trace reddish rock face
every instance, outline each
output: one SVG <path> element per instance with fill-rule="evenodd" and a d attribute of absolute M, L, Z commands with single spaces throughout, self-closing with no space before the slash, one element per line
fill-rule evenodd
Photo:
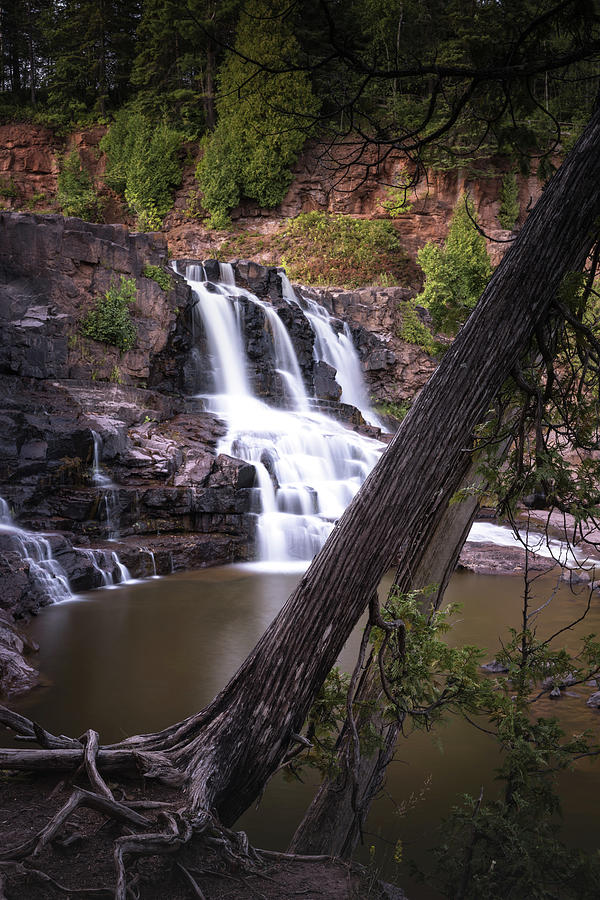
<path fill-rule="evenodd" d="M 375 148 L 367 151 L 355 165 L 344 166 L 344 160 L 352 155 L 352 147 L 343 144 L 326 150 L 314 141 L 302 153 L 294 169 L 294 178 L 282 203 L 274 210 L 263 209 L 251 201 L 246 201 L 231 213 L 234 221 L 266 234 L 276 231 L 285 218 L 318 209 L 332 213 L 371 218 L 386 214 L 381 204 L 386 199 L 389 186 L 406 177 L 403 160 L 392 154 L 378 160 Z M 18 196 L 1 198 L 6 208 L 23 208 L 37 198 L 36 207 L 45 208 L 55 205 L 60 155 L 76 147 L 88 171 L 94 176 L 103 201 L 105 222 L 134 224 L 121 199 L 103 183 L 107 160 L 99 146 L 107 127 L 103 125 L 73 133 L 65 140 L 57 137 L 50 129 L 28 123 L 0 125 L 0 179 L 14 185 Z M 471 196 L 482 228 L 489 237 L 488 250 L 495 266 L 502 257 L 510 234 L 500 227 L 498 220 L 500 186 L 506 166 L 505 160 L 492 158 L 478 162 L 479 173 L 471 175 L 467 169 L 447 172 L 429 170 L 407 197 L 413 208 L 399 220 L 401 245 L 412 257 L 428 241 L 442 242 L 446 236 L 450 214 L 464 190 Z M 211 258 L 230 234 L 205 230 L 201 219 L 190 218 L 187 209 L 198 188 L 194 175 L 196 160 L 184 167 L 182 183 L 174 198 L 173 209 L 165 220 L 163 231 L 168 239 L 171 257 Z M 518 176 L 522 224 L 528 208 L 540 197 L 541 185 L 536 176 Z M 276 262 L 267 252 L 259 252 L 256 257 L 259 262 Z M 197 145 L 190 144 L 184 149 L 188 156 L 198 156 Z"/>

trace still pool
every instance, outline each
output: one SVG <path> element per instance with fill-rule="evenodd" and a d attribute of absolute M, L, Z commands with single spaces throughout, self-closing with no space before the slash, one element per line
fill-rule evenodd
<path fill-rule="evenodd" d="M 100 732 L 101 742 L 113 742 L 133 733 L 155 731 L 196 711 L 210 701 L 233 674 L 297 584 L 299 572 L 268 572 L 254 566 L 230 566 L 185 573 L 93 592 L 43 610 L 27 629 L 41 647 L 37 663 L 48 683 L 12 706 L 54 732 L 78 735 L 91 726 Z M 373 805 L 361 854 L 366 861 L 370 844 L 375 846 L 375 862 L 391 877 L 393 844 L 402 839 L 405 858 L 415 857 L 422 865 L 436 840 L 436 828 L 461 793 L 493 795 L 497 754 L 493 740 L 461 719 L 454 718 L 430 733 L 415 733 L 401 739 L 382 794 Z M 522 582 L 517 578 L 456 573 L 446 593 L 446 601 L 462 603 L 462 610 L 448 640 L 487 647 L 486 658 L 492 658 L 500 636 L 506 636 L 509 624 L 518 628 Z M 317 779 L 309 773 L 304 784 L 274 777 L 258 807 L 248 811 L 239 823 L 257 846 L 284 849 L 314 791 Z M 561 781 L 566 837 L 575 844 L 596 847 L 600 834 L 600 763 L 583 761 Z M 599 737 L 600 715 L 584 704 L 592 688 L 576 687 L 574 697 L 539 702 L 539 714 L 559 714 L 567 731 L 591 730 Z M 539 619 L 540 634 L 552 633 L 578 616 L 585 605 L 586 593 L 574 596 L 562 585 Z M 600 632 L 600 599 L 594 599 L 584 625 L 577 632 Z M 355 632 L 340 658 L 341 665 L 351 669 L 360 636 Z M 534 586 L 541 604 L 556 582 L 547 576 Z M 410 884 L 411 900 L 437 897 L 431 890 Z M 567 644 L 576 647 L 574 636 L 567 634 Z"/>

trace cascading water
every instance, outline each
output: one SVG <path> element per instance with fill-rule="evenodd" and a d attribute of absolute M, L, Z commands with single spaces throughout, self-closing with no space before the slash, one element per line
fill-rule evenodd
<path fill-rule="evenodd" d="M 358 408 L 367 422 L 372 425 L 384 429 L 383 425 L 372 409 L 367 394 L 358 355 L 353 343 L 350 329 L 347 323 L 343 323 L 342 331 L 336 331 L 332 324 L 332 318 L 324 307 L 305 295 L 301 295 L 301 303 L 284 270 L 278 270 L 282 282 L 283 296 L 286 301 L 300 306 L 309 322 L 315 335 L 314 356 L 316 360 L 325 362 L 337 370 L 336 380 L 342 389 L 341 401 Z"/>
<path fill-rule="evenodd" d="M 116 540 L 119 536 L 119 521 L 118 498 L 116 487 L 109 477 L 104 473 L 101 467 L 101 462 L 102 439 L 99 434 L 92 430 L 94 450 L 93 455 L 92 478 L 101 493 L 101 507 L 104 511 L 108 540 Z"/>
<path fill-rule="evenodd" d="M 204 397 L 207 407 L 226 421 L 228 430 L 218 450 L 251 463 L 255 466 L 259 502 L 258 537 L 260 559 L 273 562 L 308 561 L 320 549 L 331 529 L 376 462 L 384 446 L 380 442 L 348 430 L 336 421 L 319 412 L 312 411 L 291 340 L 277 312 L 270 304 L 235 286 L 232 267 L 220 264 L 222 283 L 215 285 L 204 281 L 204 269 L 200 266 L 187 266 L 186 277 L 198 299 L 193 311 L 201 320 L 208 342 L 215 393 Z M 275 409 L 255 396 L 251 389 L 242 334 L 241 299 L 262 309 L 271 338 L 275 368 L 281 380 L 286 408 Z"/>
<path fill-rule="evenodd" d="M 68 577 L 59 562 L 54 558 L 49 540 L 46 536 L 33 533 L 17 527 L 13 522 L 8 505 L 4 499 L 0 497 L 0 535 L 7 536 L 11 549 L 15 550 L 28 564 L 30 572 L 34 580 L 44 594 L 53 602 L 58 602 L 69 599 L 73 596 L 69 586 Z"/>
<path fill-rule="evenodd" d="M 14 524 L 8 505 L 4 499 L 0 497 L 0 536 L 6 535 L 10 548 L 18 553 L 29 566 L 30 573 L 40 590 L 51 602 L 56 603 L 71 599 L 75 596 L 70 588 L 68 575 L 58 560 L 54 558 L 50 541 L 48 535 L 28 531 L 20 528 Z M 116 552 L 107 553 L 103 550 L 80 548 L 72 548 L 75 553 L 85 557 L 100 577 L 103 587 L 112 587 L 129 580 L 131 576 L 129 570 L 120 560 Z"/>

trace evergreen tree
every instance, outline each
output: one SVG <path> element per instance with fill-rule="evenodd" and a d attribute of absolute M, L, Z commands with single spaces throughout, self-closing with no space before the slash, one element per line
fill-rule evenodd
<path fill-rule="evenodd" d="M 416 256 L 425 276 L 424 290 L 415 301 L 430 308 L 435 328 L 453 335 L 464 322 L 475 305 L 492 272 L 484 238 L 475 227 L 476 216 L 471 200 L 460 197 L 452 217 L 446 241 L 443 248 L 433 243 L 426 244 Z"/>
<path fill-rule="evenodd" d="M 218 125 L 210 139 L 198 168 L 197 175 L 203 195 L 203 204 L 210 214 L 214 227 L 226 225 L 229 211 L 244 197 L 255 200 L 264 207 L 273 207 L 282 200 L 292 178 L 290 170 L 309 132 L 306 122 L 317 112 L 318 104 L 306 74 L 299 72 L 270 73 L 261 68 L 282 59 L 292 66 L 299 58 L 300 49 L 293 32 L 293 24 L 288 5 L 281 0 L 271 3 L 261 0 L 249 0 L 239 21 L 235 51 L 227 55 L 218 78 Z"/>
<path fill-rule="evenodd" d="M 138 102 L 143 111 L 166 114 L 193 133 L 205 127 L 213 128 L 215 124 L 215 68 L 221 45 L 234 39 L 234 27 L 241 0 L 190 0 L 183 4 L 168 0 L 144 0 L 142 16 L 137 34 L 137 52 L 132 69 L 132 82 L 138 90 Z M 213 37 L 214 32 L 219 34 L 219 44 Z"/>
<path fill-rule="evenodd" d="M 64 4 L 54 3 L 48 26 L 48 31 L 52 62 L 49 84 L 49 107 L 61 118 L 74 121 L 89 112 L 102 115 L 111 102 L 122 103 L 126 98 L 135 33 L 139 12 L 137 0 L 65 0 Z"/>

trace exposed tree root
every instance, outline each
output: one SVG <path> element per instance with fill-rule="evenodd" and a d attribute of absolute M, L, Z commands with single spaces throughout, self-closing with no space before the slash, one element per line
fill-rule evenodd
<path fill-rule="evenodd" d="M 127 867 L 132 858 L 161 856 L 179 853 L 194 836 L 230 871 L 256 874 L 263 861 L 250 845 L 246 836 L 223 827 L 212 812 L 191 802 L 189 796 L 183 805 L 153 800 L 127 800 L 123 791 L 119 801 L 100 773 L 100 768 L 107 771 L 134 770 L 145 778 L 154 776 L 172 785 L 181 785 L 186 775 L 168 757 L 185 747 L 185 738 L 190 741 L 189 729 L 180 729 L 167 730 L 168 751 L 157 750 L 157 736 L 144 736 L 139 742 L 134 738 L 113 747 L 100 747 L 98 732 L 90 729 L 78 739 L 52 735 L 27 718 L 0 707 L 0 723 L 12 728 L 21 738 L 44 745 L 42 750 L 0 750 L 0 768 L 37 771 L 72 770 L 75 778 L 80 774 L 87 777 L 92 791 L 75 785 L 67 800 L 42 829 L 22 844 L 0 852 L 0 867 L 41 880 L 67 894 L 77 893 L 40 870 L 29 866 L 25 861 L 38 856 L 52 841 L 64 846 L 83 836 L 79 833 L 61 840 L 59 836 L 76 809 L 89 808 L 106 817 L 103 827 L 110 821 L 137 831 L 119 835 L 114 841 L 113 852 L 116 880 L 114 891 L 106 888 L 93 888 L 80 892 L 90 896 L 112 896 L 117 900 L 127 900 L 127 896 L 136 896 Z M 208 900 L 188 866 L 178 860 L 176 865 L 197 898 Z M 0 874 L 0 900 L 4 898 L 4 880 Z M 149 819 L 142 811 L 157 816 Z M 70 781 L 62 781 L 61 788 L 66 787 Z"/>
<path fill-rule="evenodd" d="M 112 898 L 114 895 L 113 889 L 101 887 L 97 888 L 70 888 L 57 881 L 46 873 L 41 870 L 32 867 L 20 862 L 7 862 L 0 863 L 3 868 L 11 868 L 22 874 L 32 877 L 41 882 L 52 885 L 58 891 L 65 894 L 78 897 L 103 898 Z M 0 900 L 7 900 L 6 895 L 3 893 L 2 888 L 4 879 L 0 873 Z"/>

